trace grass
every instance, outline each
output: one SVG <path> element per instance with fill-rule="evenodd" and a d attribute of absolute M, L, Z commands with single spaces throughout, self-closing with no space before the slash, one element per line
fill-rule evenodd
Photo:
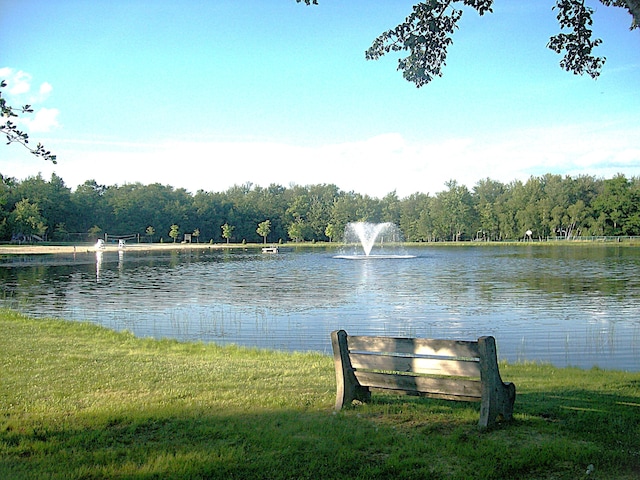
<path fill-rule="evenodd" d="M 640 374 L 598 370 L 560 369 L 538 364 L 500 364 L 503 378 L 516 383 L 518 391 L 514 421 L 485 432 L 478 431 L 479 404 L 374 394 L 372 403 L 334 413 L 335 384 L 332 359 L 319 354 L 294 354 L 163 340 L 138 339 L 128 333 L 117 333 L 95 325 L 57 320 L 34 320 L 4 309 L 0 313 L 0 479 L 159 478 L 315 478 L 580 479 L 631 479 L 640 477 Z"/>

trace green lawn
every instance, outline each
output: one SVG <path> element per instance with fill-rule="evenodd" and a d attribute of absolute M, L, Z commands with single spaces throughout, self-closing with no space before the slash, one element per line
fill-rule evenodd
<path fill-rule="evenodd" d="M 503 379 L 516 383 L 518 391 L 514 421 L 482 433 L 478 428 L 479 404 L 440 401 L 374 393 L 373 403 L 334 413 L 335 380 L 331 358 L 317 354 L 293 354 L 193 343 L 140 339 L 92 325 L 58 320 L 31 320 L 11 311 L 0 311 L 0 479 L 39 478 L 219 478 L 224 479 L 331 478 L 564 479 L 640 479 L 640 373 L 555 368 L 536 364 L 500 365 Z"/>

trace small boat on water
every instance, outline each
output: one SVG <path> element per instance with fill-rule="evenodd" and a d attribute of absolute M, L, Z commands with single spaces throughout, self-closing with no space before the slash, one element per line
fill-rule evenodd
<path fill-rule="evenodd" d="M 279 253 L 279 247 L 277 246 L 270 246 L 268 247 L 263 247 L 262 249 L 262 253 Z"/>

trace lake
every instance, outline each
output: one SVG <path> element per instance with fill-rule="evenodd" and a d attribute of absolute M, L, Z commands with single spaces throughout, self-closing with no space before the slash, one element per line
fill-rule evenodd
<path fill-rule="evenodd" d="M 278 254 L 264 254 L 257 250 L 188 249 L 165 251 L 136 251 L 135 245 L 123 251 L 87 252 L 67 254 L 0 257 L 1 306 L 13 308 L 34 317 L 56 317 L 94 322 L 116 330 L 128 330 L 139 336 L 241 345 L 282 350 L 331 352 L 329 332 L 341 328 L 352 334 L 471 339 L 490 334 L 496 337 L 500 358 L 510 361 L 543 361 L 558 365 L 640 371 L 640 248 L 605 245 L 533 245 L 523 246 L 428 246 L 403 250 L 410 258 L 372 258 L 353 260 L 334 257 L 342 252 L 337 248 L 289 248 Z"/>

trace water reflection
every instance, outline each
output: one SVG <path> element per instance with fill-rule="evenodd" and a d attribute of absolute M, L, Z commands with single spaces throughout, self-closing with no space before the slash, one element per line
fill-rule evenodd
<path fill-rule="evenodd" d="M 96 282 L 100 282 L 100 274 L 103 258 L 103 251 L 99 250 L 95 252 L 96 258 Z"/>
<path fill-rule="evenodd" d="M 93 321 L 117 330 L 127 329 L 141 336 L 170 337 L 291 350 L 330 351 L 329 331 L 341 327 L 354 334 L 376 334 L 474 339 L 482 335 L 495 335 L 502 358 L 512 360 L 542 360 L 564 365 L 640 370 L 640 282 L 636 273 L 640 264 L 640 250 L 609 247 L 587 248 L 533 247 L 425 248 L 410 251 L 416 258 L 355 261 L 334 259 L 335 251 L 318 249 L 293 251 L 277 255 L 264 255 L 257 251 L 184 250 L 161 253 L 136 251 L 132 248 L 115 252 L 81 252 L 68 256 L 0 259 L 0 278 L 3 286 L 2 303 L 35 316 L 50 316 Z"/>

